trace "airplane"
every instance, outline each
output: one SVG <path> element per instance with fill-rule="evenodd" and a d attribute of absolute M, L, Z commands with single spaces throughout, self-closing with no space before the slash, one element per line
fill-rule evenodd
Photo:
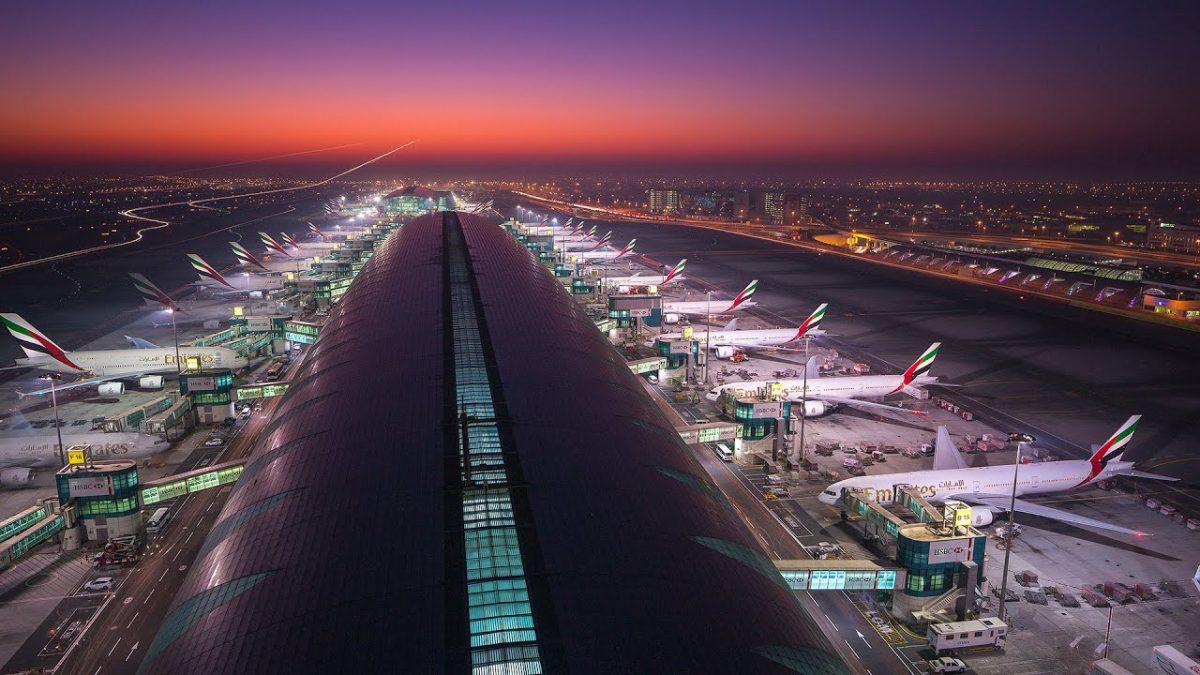
<path fill-rule="evenodd" d="M 238 242 L 229 242 L 235 255 L 243 267 L 248 267 L 257 268 L 263 272 L 270 273 L 270 271 L 261 261 Z"/>
<path fill-rule="evenodd" d="M 259 233 L 261 242 L 267 247 L 268 251 L 274 251 L 288 258 L 294 257 L 287 252 L 285 248 L 281 245 L 272 237 L 268 234 L 260 231 Z"/>
<path fill-rule="evenodd" d="M 706 393 L 705 399 L 716 402 L 725 391 L 732 392 L 735 396 L 752 394 L 773 385 L 782 386 L 782 392 L 794 403 L 804 402 L 801 414 L 807 417 L 821 416 L 837 405 L 846 405 L 873 410 L 885 410 L 891 412 L 903 410 L 890 405 L 861 400 L 865 398 L 881 398 L 899 391 L 911 385 L 937 385 L 937 378 L 927 374 L 940 348 L 940 343 L 934 343 L 901 375 L 875 375 L 824 377 L 819 374 L 818 357 L 811 358 L 805 367 L 807 374 L 807 396 L 802 391 L 805 385 L 805 378 L 792 378 L 728 383 L 716 386 Z"/>
<path fill-rule="evenodd" d="M 895 501 L 894 487 L 900 483 L 916 487 L 927 501 L 938 503 L 951 499 L 983 507 L 974 509 L 974 526 L 989 525 L 997 513 L 1008 512 L 1014 488 L 1014 466 L 1008 465 L 969 468 L 943 426 L 938 428 L 933 470 L 852 477 L 829 486 L 817 498 L 823 503 L 836 506 L 847 489 L 861 490 L 866 498 L 884 505 Z M 1102 445 L 1086 460 L 1068 460 L 1023 464 L 1017 469 L 1015 511 L 1069 523 L 1141 536 L 1145 533 L 1018 498 L 1025 495 L 1057 493 L 1082 487 L 1118 476 L 1125 476 L 1171 481 L 1177 478 L 1135 470 L 1135 462 L 1121 461 L 1123 451 L 1130 441 L 1141 416 L 1133 415 Z"/>
<path fill-rule="evenodd" d="M 150 281 L 144 276 L 138 273 L 128 273 L 138 291 L 142 293 L 146 304 L 153 306 L 156 304 L 164 308 L 173 312 L 182 311 L 171 297 Z"/>
<path fill-rule="evenodd" d="M 754 279 L 727 306 L 723 306 L 725 301 L 711 302 L 707 300 L 685 301 L 673 301 L 664 299 L 662 311 L 666 314 L 691 315 L 723 315 L 753 306 L 758 304 L 750 299 L 757 289 L 758 280 Z"/>
<path fill-rule="evenodd" d="M 752 329 L 738 330 L 734 329 L 708 330 L 693 333 L 692 339 L 708 345 L 712 350 L 716 351 L 719 358 L 729 358 L 736 349 L 750 347 L 773 347 L 785 345 L 798 341 L 805 337 L 826 334 L 818 326 L 829 304 L 823 302 L 805 320 L 798 328 L 762 329 Z M 657 338 L 667 341 L 683 340 L 681 333 L 663 333 Z"/>
<path fill-rule="evenodd" d="M 237 290 L 218 270 L 207 263 L 197 254 L 188 253 L 187 256 L 193 268 L 200 277 L 199 285 L 209 288 L 214 288 L 213 284 L 218 284 L 232 290 Z"/>
<path fill-rule="evenodd" d="M 676 279 L 680 279 L 687 260 L 683 259 L 665 275 L 642 275 L 638 273 L 633 275 L 619 276 L 601 276 L 596 278 L 609 287 L 628 285 L 650 286 L 648 285 L 662 286 Z"/>
<path fill-rule="evenodd" d="M 323 242 L 326 238 L 326 235 L 318 228 L 312 223 L 308 222 L 310 232 L 315 235 L 322 239 Z"/>
<path fill-rule="evenodd" d="M 188 254 L 189 261 L 201 280 L 194 284 L 208 291 L 221 295 L 233 295 L 244 294 L 252 290 L 275 290 L 283 287 L 283 280 L 281 276 L 254 275 L 253 279 L 248 277 L 244 285 L 235 286 L 217 270 L 206 262 L 198 254 Z"/>
<path fill-rule="evenodd" d="M 609 250 L 595 250 L 569 253 L 568 255 L 583 260 L 598 260 L 615 261 L 633 253 L 634 247 L 637 241 L 636 238 L 631 240 L 620 251 Z"/>
<path fill-rule="evenodd" d="M 66 351 L 40 332 L 16 313 L 0 313 L 0 318 L 10 333 L 19 343 L 27 358 L 15 360 L 18 366 L 50 371 L 78 373 L 86 377 L 74 382 L 53 386 L 56 391 L 92 385 L 114 380 L 135 378 L 149 374 L 176 372 L 176 348 L 157 348 Z M 194 359 L 200 368 L 239 370 L 247 365 L 248 359 L 225 347 L 196 347 L 188 345 L 178 345 L 179 357 L 186 363 Z M 50 387 L 32 392 L 17 392 L 20 397 L 50 393 Z"/>
<path fill-rule="evenodd" d="M 561 250 L 568 253 L 593 251 L 609 243 L 611 236 L 611 231 L 602 236 L 599 240 L 595 240 L 589 235 L 584 238 L 571 240 L 571 239 L 566 240 L 559 243 Z"/>
<path fill-rule="evenodd" d="M 284 243 L 299 250 L 300 246 L 290 234 L 285 232 L 281 232 L 281 237 Z"/>
<path fill-rule="evenodd" d="M 0 440 L 0 486 L 9 488 L 30 486 L 36 476 L 36 468 L 56 468 L 60 467 L 59 448 L 56 434 L 45 435 L 11 437 Z M 139 460 L 154 454 L 166 451 L 170 446 L 169 442 L 157 436 L 132 432 L 92 432 L 88 433 L 62 433 L 62 443 L 68 448 L 76 446 L 90 446 L 89 458 L 93 460 L 122 459 Z"/>

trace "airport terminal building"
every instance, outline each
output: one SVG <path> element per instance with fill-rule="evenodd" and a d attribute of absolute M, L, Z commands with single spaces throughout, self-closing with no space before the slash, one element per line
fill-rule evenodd
<path fill-rule="evenodd" d="M 206 540 L 140 667 L 146 673 L 444 672 L 449 673 L 840 673 L 849 672 L 740 519 L 669 425 L 621 358 L 549 271 L 502 228 L 477 216 L 441 211 L 420 217 L 387 239 L 360 273 L 325 325 Z"/>

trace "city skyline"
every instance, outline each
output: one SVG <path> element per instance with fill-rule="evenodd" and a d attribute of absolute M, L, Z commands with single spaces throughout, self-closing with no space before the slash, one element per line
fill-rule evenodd
<path fill-rule="evenodd" d="M 26 167 L 138 165 L 176 170 L 269 157 L 289 165 L 344 164 L 415 138 L 420 142 L 381 167 L 688 169 L 759 170 L 811 175 L 834 174 L 1191 178 L 1200 173 L 1200 143 L 1191 129 L 1200 101 L 1190 82 L 1200 49 L 1186 34 L 1198 11 L 1184 2 L 1141 6 L 1113 3 L 987 6 L 866 4 L 844 7 L 759 2 L 730 7 L 707 3 L 571 7 L 542 2 L 416 7 L 367 2 L 329 7 L 315 4 L 97 6 L 73 2 L 9 9 L 0 51 L 13 67 L 0 74 L 0 84 L 18 104 L 0 109 L 0 165 Z"/>

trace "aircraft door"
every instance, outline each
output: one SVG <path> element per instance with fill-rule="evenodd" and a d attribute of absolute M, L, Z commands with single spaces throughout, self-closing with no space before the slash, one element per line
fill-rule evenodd
<path fill-rule="evenodd" d="M 981 489 L 981 483 L 978 481 L 974 481 L 973 484 L 973 492 L 976 494 L 980 493 Z"/>

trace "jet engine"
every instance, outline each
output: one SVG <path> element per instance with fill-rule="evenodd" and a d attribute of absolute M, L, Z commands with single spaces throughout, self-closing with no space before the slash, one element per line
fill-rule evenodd
<path fill-rule="evenodd" d="M 825 402 L 816 400 L 809 400 L 804 402 L 802 406 L 800 400 L 793 400 L 793 410 L 801 413 L 804 417 L 809 418 L 822 416 L 828 412 L 830 408 Z"/>
<path fill-rule="evenodd" d="M 985 527 L 993 523 L 994 515 L 992 511 L 985 507 L 973 507 L 972 512 L 972 526 L 977 528 L 981 527 Z"/>
<path fill-rule="evenodd" d="M 36 477 L 36 473 L 34 469 L 17 467 L 0 470 L 0 486 L 7 488 L 12 488 L 27 487 L 31 485 Z"/>

